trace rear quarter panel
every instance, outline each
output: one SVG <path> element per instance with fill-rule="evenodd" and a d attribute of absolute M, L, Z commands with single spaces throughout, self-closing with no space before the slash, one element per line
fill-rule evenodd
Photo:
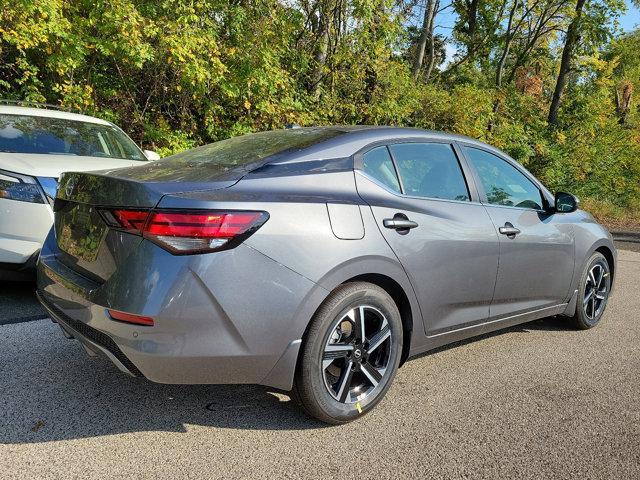
<path fill-rule="evenodd" d="M 253 178 L 249 176 L 225 191 L 199 192 L 164 197 L 158 206 L 162 208 L 252 209 L 267 211 L 271 217 L 259 230 L 245 241 L 244 245 L 253 248 L 312 282 L 314 286 L 296 315 L 291 320 L 292 333 L 297 339 L 302 337 L 314 312 L 330 292 L 342 283 L 356 276 L 374 273 L 388 276 L 402 287 L 410 301 L 413 323 L 423 321 L 413 289 L 406 274 L 395 255 L 380 233 L 370 208 L 357 194 L 353 170 L 337 172 L 329 172 L 319 174 Z M 327 203 L 357 206 L 362 217 L 353 219 L 358 224 L 354 231 L 364 229 L 364 235 L 351 235 L 352 239 L 340 239 L 332 229 Z M 412 347 L 424 341 L 424 329 L 421 323 L 420 328 L 413 328 Z"/>

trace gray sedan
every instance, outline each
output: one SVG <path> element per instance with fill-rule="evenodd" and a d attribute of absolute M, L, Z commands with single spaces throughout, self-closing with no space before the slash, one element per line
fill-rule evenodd
<path fill-rule="evenodd" d="M 161 383 L 254 383 L 291 391 L 308 414 L 334 425 L 352 420 L 371 410 L 384 397 L 400 365 L 411 357 L 444 344 L 551 315 L 564 315 L 580 329 L 595 327 L 602 316 L 613 285 L 616 253 L 610 234 L 587 213 L 578 209 L 577 198 L 567 193 L 552 194 L 524 168 L 497 149 L 465 137 L 413 129 L 374 127 L 324 127 L 262 132 L 213 143 L 153 163 L 110 171 L 63 174 L 54 207 L 55 223 L 40 254 L 37 295 L 67 336 L 78 339 L 90 354 L 105 354 L 121 371 Z"/>

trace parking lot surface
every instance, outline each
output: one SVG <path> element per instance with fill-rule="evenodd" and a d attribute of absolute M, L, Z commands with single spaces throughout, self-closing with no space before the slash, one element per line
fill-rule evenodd
<path fill-rule="evenodd" d="M 17 323 L 45 318 L 47 317 L 46 312 L 37 300 L 34 294 L 34 285 L 29 283 L 19 282 L 0 282 L 0 325 L 5 324 Z"/>
<path fill-rule="evenodd" d="M 560 318 L 548 318 L 438 350 L 411 361 L 401 368 L 390 392 L 377 409 L 353 424 L 330 428 L 306 418 L 286 396 L 255 386 L 167 386 L 125 376 L 105 360 L 87 357 L 78 342 L 67 340 L 49 319 L 0 326 L 0 476 L 4 478 L 322 478 L 594 478 L 640 479 L 640 253 L 620 250 L 616 289 L 601 325 L 589 331 L 574 331 Z"/>

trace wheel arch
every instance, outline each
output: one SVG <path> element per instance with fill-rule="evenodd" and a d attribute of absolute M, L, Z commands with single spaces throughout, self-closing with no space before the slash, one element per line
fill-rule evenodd
<path fill-rule="evenodd" d="M 606 259 L 609 264 L 611 280 L 612 287 L 614 282 L 615 276 L 615 271 L 616 267 L 615 262 L 615 257 L 613 252 L 607 245 L 601 245 L 595 249 L 594 252 L 598 252 L 602 254 Z"/>
<path fill-rule="evenodd" d="M 418 344 L 422 344 L 427 340 L 421 311 L 416 296 L 409 278 L 397 259 L 379 255 L 370 255 L 351 259 L 333 268 L 318 279 L 314 279 L 314 286 L 301 302 L 292 322 L 291 342 L 269 374 L 259 383 L 288 391 L 293 384 L 294 375 L 299 365 L 304 343 L 314 316 L 332 292 L 345 283 L 356 281 L 367 281 L 384 289 L 392 298 L 400 310 L 403 326 L 403 349 L 400 363 L 404 363 Z"/>
<path fill-rule="evenodd" d="M 611 239 L 603 238 L 591 244 L 588 248 L 583 247 L 582 261 L 576 263 L 571 290 L 572 294 L 569 300 L 567 308 L 563 314 L 570 317 L 574 315 L 576 311 L 576 293 L 579 289 L 580 285 L 580 280 L 588 261 L 594 253 L 601 253 L 606 259 L 609 264 L 611 277 L 611 283 L 612 289 L 615 282 L 616 262 L 616 252 Z"/>
<path fill-rule="evenodd" d="M 400 313 L 403 329 L 403 348 L 400 363 L 401 366 L 407 359 L 409 355 L 411 340 L 414 324 L 414 317 L 409 299 L 401 285 L 392 278 L 386 275 L 377 273 L 370 273 L 356 276 L 346 280 L 341 285 L 352 282 L 359 281 L 367 282 L 378 286 L 387 292 L 394 301 Z"/>
<path fill-rule="evenodd" d="M 333 291 L 346 283 L 357 281 L 365 281 L 378 286 L 386 291 L 392 298 L 400 311 L 403 328 L 403 348 L 401 360 L 402 365 L 409 357 L 412 344 L 420 334 L 424 337 L 424 327 L 422 321 L 422 316 L 415 292 L 405 271 L 398 262 L 386 257 L 373 256 L 353 260 L 341 265 L 325 275 L 317 284 L 322 287 L 324 294 L 320 301 L 317 301 L 313 309 L 313 314 L 309 316 L 304 327 L 304 333 L 300 338 L 304 339 L 309 329 L 313 316 Z"/>

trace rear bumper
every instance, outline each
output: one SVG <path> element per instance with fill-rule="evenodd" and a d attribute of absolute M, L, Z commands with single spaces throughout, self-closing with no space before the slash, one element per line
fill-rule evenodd
<path fill-rule="evenodd" d="M 126 356 L 119 348 L 115 342 L 106 334 L 70 317 L 50 303 L 45 298 L 42 292 L 36 290 L 36 295 L 38 299 L 53 320 L 60 325 L 67 338 L 74 338 L 81 342 L 91 355 L 100 354 L 104 355 L 123 372 L 135 377 L 142 377 L 143 375 L 138 369 Z"/>
<path fill-rule="evenodd" d="M 306 307 L 309 298 L 327 294 L 311 282 L 249 247 L 241 245 L 229 251 L 197 256 L 173 256 L 148 241 L 136 249 L 116 272 L 102 284 L 80 275 L 56 259 L 53 232 L 45 243 L 38 265 L 38 295 L 41 302 L 66 333 L 80 341 L 91 352 L 104 354 L 124 372 L 160 383 L 185 384 L 261 384 L 285 390 L 291 389 L 302 333 L 312 313 Z M 154 318 L 153 328 L 113 321 L 106 312 L 106 307 Z"/>
<path fill-rule="evenodd" d="M 12 270 L 17 270 L 30 261 L 39 251 L 47 235 L 53 224 L 53 213 L 49 204 L 30 203 L 4 199 L 0 199 L 0 264 L 6 264 L 5 270 L 9 270 L 11 266 L 16 265 Z"/>

